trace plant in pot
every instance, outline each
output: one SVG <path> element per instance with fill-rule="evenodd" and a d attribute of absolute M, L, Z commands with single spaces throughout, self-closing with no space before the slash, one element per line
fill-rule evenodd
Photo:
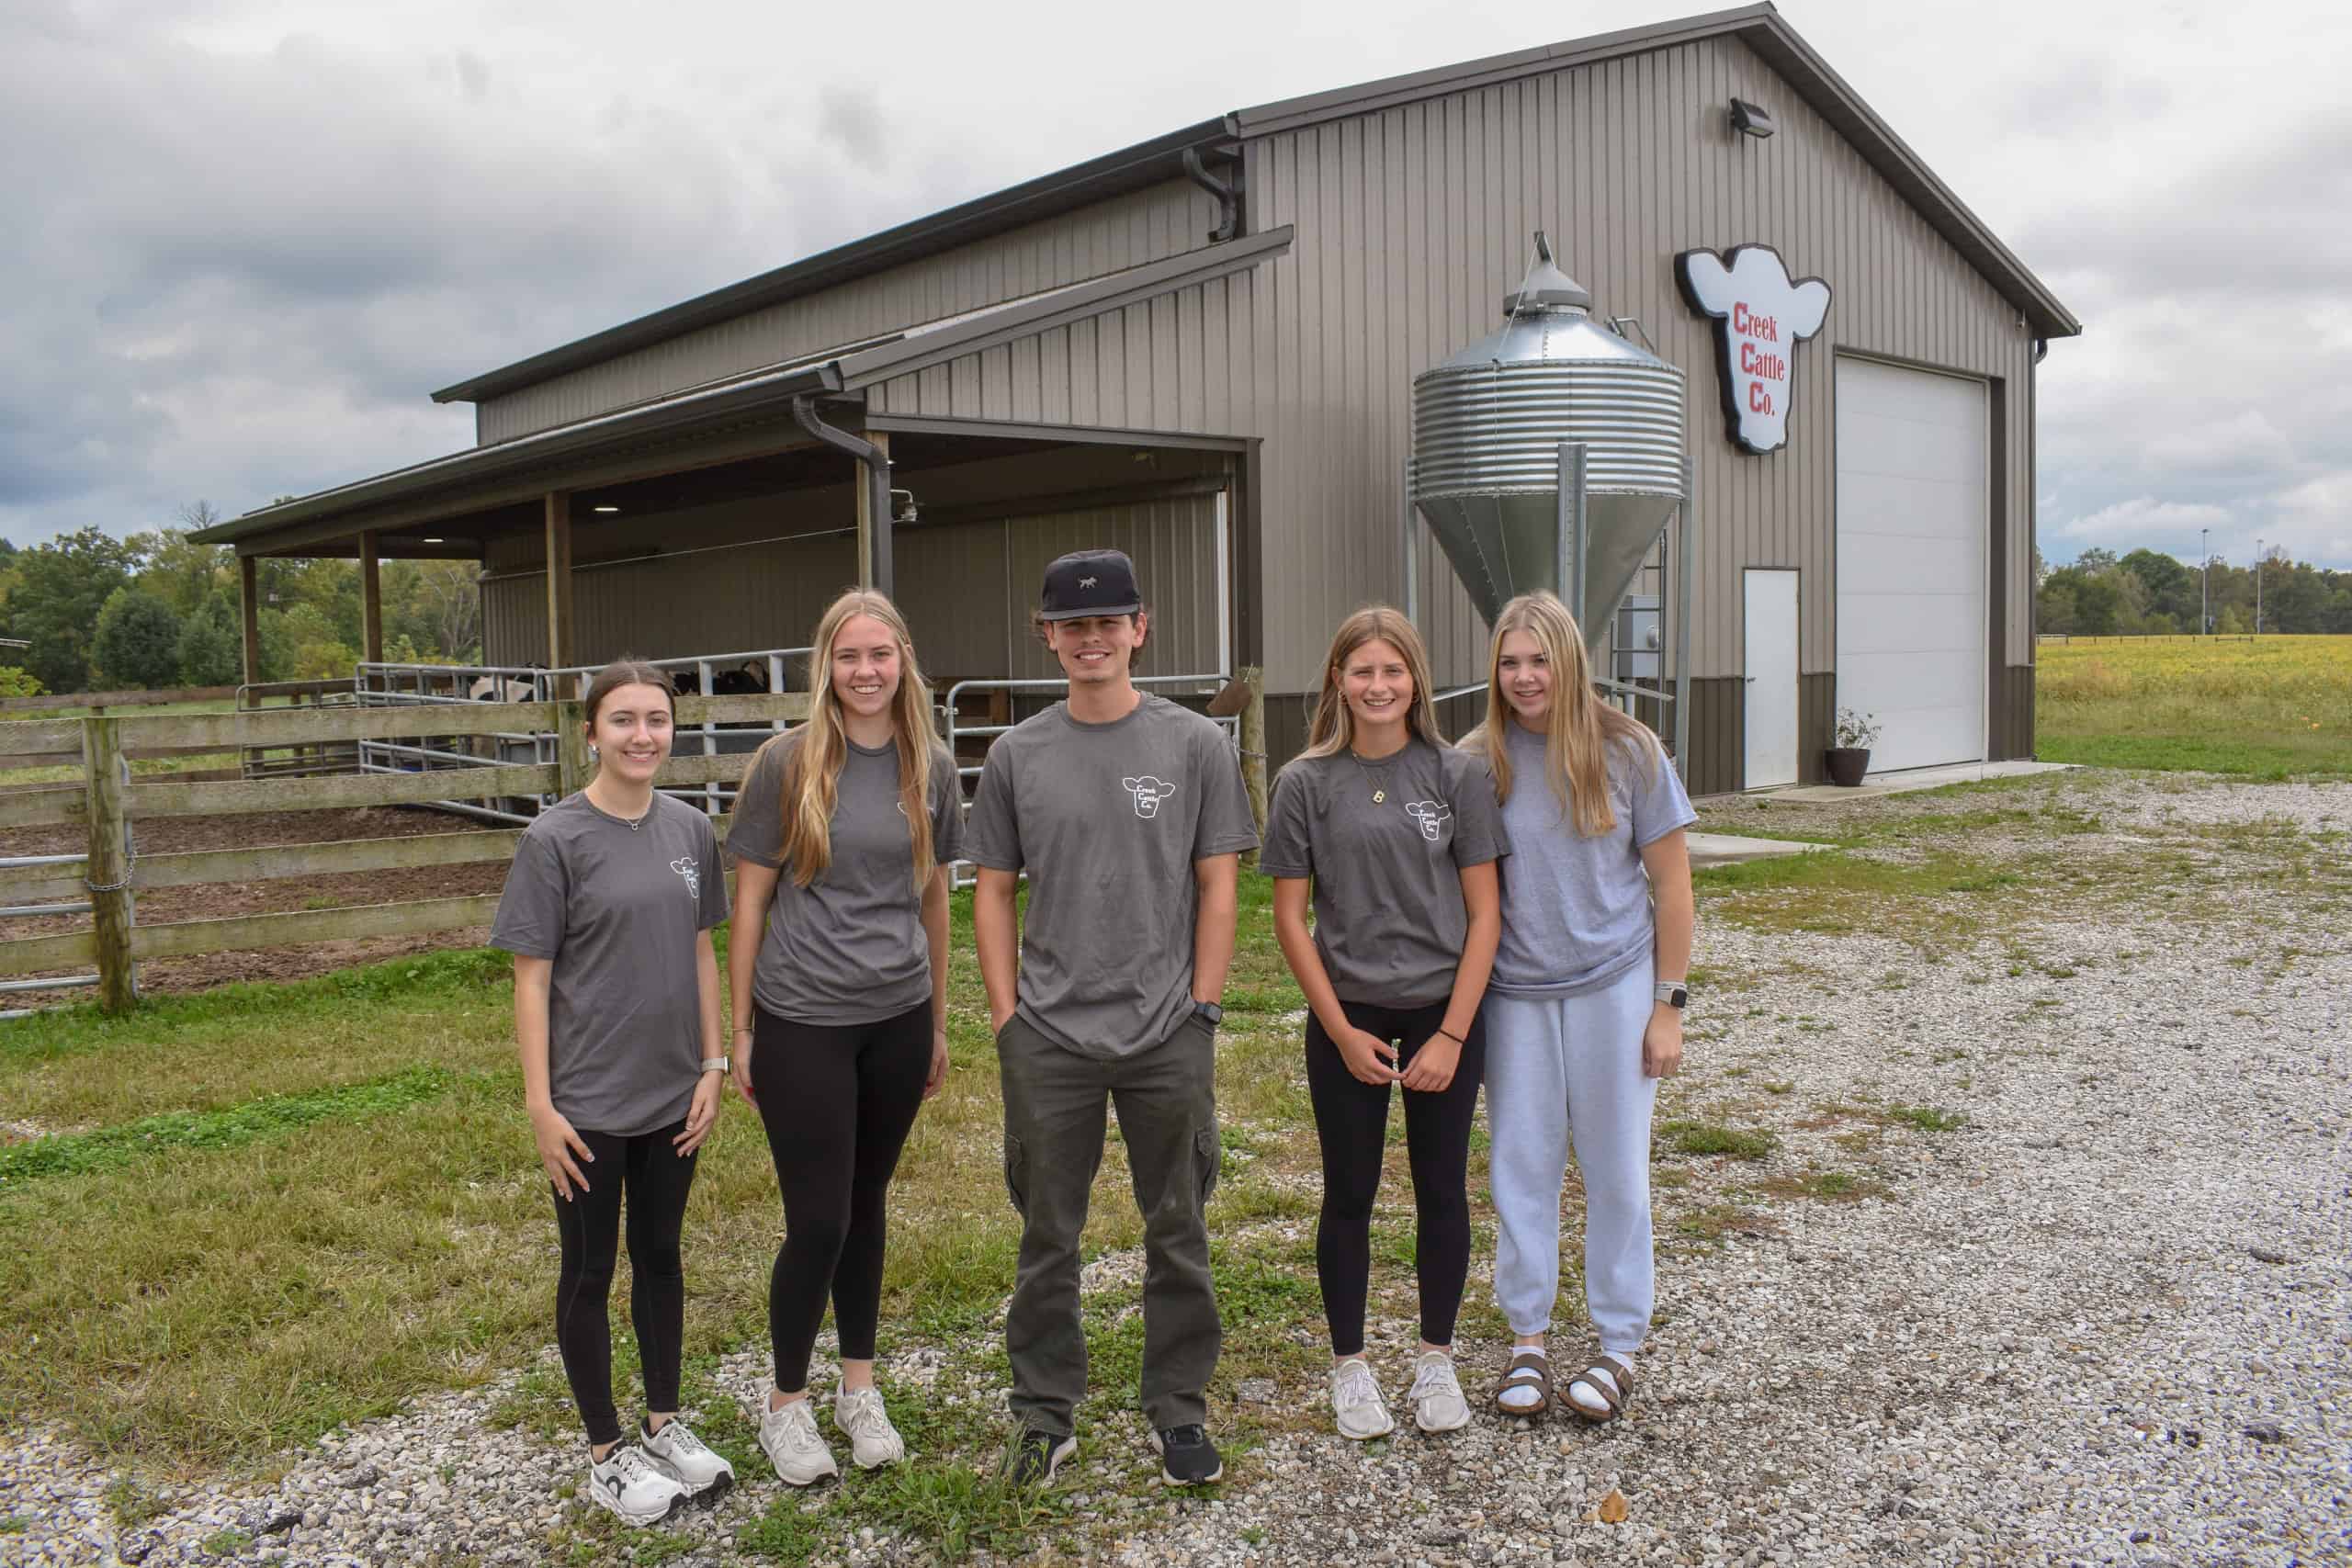
<path fill-rule="evenodd" d="M 1835 724 L 1835 745 L 1824 750 L 1826 771 L 1833 784 L 1853 788 L 1861 784 L 1868 771 L 1871 745 L 1882 730 L 1873 715 L 1841 706 Z"/>

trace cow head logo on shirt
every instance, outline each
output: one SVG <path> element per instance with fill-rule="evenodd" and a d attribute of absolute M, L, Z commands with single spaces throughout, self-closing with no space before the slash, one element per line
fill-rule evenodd
<path fill-rule="evenodd" d="M 1143 818 L 1155 818 L 1160 801 L 1173 795 L 1177 787 L 1176 784 L 1148 775 L 1140 777 L 1128 777 L 1122 780 L 1123 788 L 1132 796 L 1136 815 Z"/>
<path fill-rule="evenodd" d="M 684 878 L 690 897 L 698 899 L 699 896 L 699 866 L 695 857 L 688 855 L 671 862 L 670 868 Z"/>
<path fill-rule="evenodd" d="M 1438 841 L 1441 837 L 1441 825 L 1451 818 L 1450 805 L 1442 801 L 1410 801 L 1405 807 L 1406 813 L 1418 822 L 1423 835 L 1430 841 Z"/>

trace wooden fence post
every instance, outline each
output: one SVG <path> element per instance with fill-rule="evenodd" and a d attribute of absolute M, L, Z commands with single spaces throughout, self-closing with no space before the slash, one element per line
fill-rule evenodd
<path fill-rule="evenodd" d="M 1247 665 L 1238 671 L 1238 678 L 1248 690 L 1248 701 L 1238 717 L 1238 739 L 1242 774 L 1257 829 L 1262 839 L 1268 813 L 1268 761 L 1262 669 Z M 1244 857 L 1245 863 L 1254 870 L 1259 859 L 1254 851 Z"/>
<path fill-rule="evenodd" d="M 116 717 L 90 717 L 83 720 L 87 856 L 84 875 L 90 893 L 102 1010 L 112 1016 L 129 1011 L 136 998 L 130 940 L 134 916 L 126 813 L 126 767 Z"/>
<path fill-rule="evenodd" d="M 559 773 L 559 797 L 567 796 L 584 788 L 594 773 L 587 753 L 584 728 L 585 716 L 583 705 L 576 700 L 560 700 L 555 704 L 557 759 Z"/>

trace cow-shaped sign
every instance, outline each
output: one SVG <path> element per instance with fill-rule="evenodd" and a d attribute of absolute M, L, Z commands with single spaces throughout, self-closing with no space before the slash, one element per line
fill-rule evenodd
<path fill-rule="evenodd" d="M 1441 837 L 1441 825 L 1452 816 L 1448 803 L 1433 801 L 1411 801 L 1405 806 L 1406 812 L 1419 825 L 1423 837 L 1431 841 L 1438 841 Z"/>
<path fill-rule="evenodd" d="M 1792 389 L 1792 361 L 1796 344 L 1818 333 L 1832 299 L 1828 285 L 1816 277 L 1792 281 L 1782 258 L 1769 245 L 1746 243 L 1722 256 L 1705 248 L 1685 252 L 1676 258 L 1677 283 L 1692 310 L 1715 319 L 1722 400 L 1733 444 L 1751 455 L 1767 455 L 1785 446 Z"/>
<path fill-rule="evenodd" d="M 1142 777 L 1128 777 L 1122 780 L 1123 786 L 1132 796 L 1137 817 L 1145 818 L 1156 818 L 1159 802 L 1174 794 L 1177 787 L 1175 784 L 1147 775 Z"/>

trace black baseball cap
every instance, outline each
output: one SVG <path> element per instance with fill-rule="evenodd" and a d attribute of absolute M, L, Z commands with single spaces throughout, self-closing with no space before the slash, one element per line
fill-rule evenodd
<path fill-rule="evenodd" d="M 1055 621 L 1098 615 L 1118 615 L 1140 611 L 1142 603 L 1132 561 L 1124 552 L 1113 548 L 1072 552 L 1055 559 L 1046 570 L 1039 615 L 1043 620 Z"/>

